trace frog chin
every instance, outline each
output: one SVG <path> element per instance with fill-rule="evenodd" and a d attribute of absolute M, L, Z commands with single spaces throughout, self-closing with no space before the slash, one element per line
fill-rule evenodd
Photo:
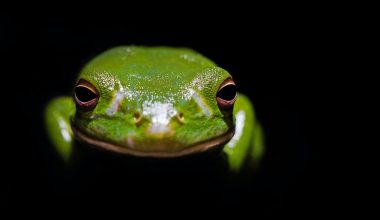
<path fill-rule="evenodd" d="M 172 158 L 179 157 L 206 152 L 219 149 L 223 147 L 234 135 L 234 129 L 230 129 L 225 133 L 221 135 L 211 139 L 201 142 L 193 144 L 186 148 L 174 151 L 164 150 L 163 151 L 162 146 L 158 147 L 162 150 L 157 151 L 153 151 L 141 150 L 136 146 L 132 147 L 124 146 L 98 139 L 90 136 L 81 131 L 74 126 L 72 126 L 73 132 L 77 140 L 84 143 L 104 149 L 110 151 L 123 154 L 142 157 L 165 158 Z"/>

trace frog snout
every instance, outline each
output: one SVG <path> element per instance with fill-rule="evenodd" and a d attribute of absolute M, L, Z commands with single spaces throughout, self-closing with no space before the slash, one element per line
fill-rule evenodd
<path fill-rule="evenodd" d="M 181 124 L 183 124 L 185 120 L 184 116 L 182 112 L 178 112 L 175 116 L 175 119 Z"/>
<path fill-rule="evenodd" d="M 134 124 L 136 125 L 140 125 L 142 121 L 142 114 L 140 112 L 136 112 L 133 114 Z"/>
<path fill-rule="evenodd" d="M 168 114 L 162 113 L 154 115 L 147 115 L 142 112 L 134 112 L 133 115 L 134 122 L 135 124 L 139 124 L 143 119 L 153 122 L 157 122 L 164 123 L 164 124 L 170 121 L 174 120 L 180 123 L 183 123 L 184 121 L 184 114 L 181 112 L 177 112 L 173 114 Z"/>
<path fill-rule="evenodd" d="M 141 126 L 143 127 L 147 127 L 147 132 L 154 135 L 169 135 L 173 133 L 173 127 L 179 126 L 183 125 L 185 121 L 185 117 L 183 113 L 181 112 L 175 112 L 175 114 L 172 113 L 160 112 L 157 114 L 151 115 L 143 114 L 143 112 L 136 112 L 133 116 L 134 120 L 134 124 L 139 127 Z"/>
<path fill-rule="evenodd" d="M 152 123 L 156 123 L 167 124 L 167 122 L 166 123 L 162 121 L 166 121 L 168 120 L 156 120 L 159 118 L 155 117 L 144 117 L 141 112 L 135 112 L 133 115 L 134 123 L 135 125 L 139 125 L 143 123 L 144 120 L 149 122 Z M 169 118 L 169 122 L 171 121 L 175 121 L 181 124 L 183 124 L 185 120 L 184 114 L 182 112 L 178 112 L 173 116 Z"/>

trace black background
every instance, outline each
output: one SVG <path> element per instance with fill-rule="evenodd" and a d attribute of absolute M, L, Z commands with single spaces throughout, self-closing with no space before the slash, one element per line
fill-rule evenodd
<path fill-rule="evenodd" d="M 328 11 L 306 6 L 302 9 L 291 6 L 277 8 L 244 6 L 222 10 L 200 6 L 193 9 L 184 5 L 174 9 L 150 9 L 130 7 L 86 13 L 64 11 L 39 14 L 34 12 L 13 14 L 7 12 L 1 19 L 1 46 L 6 76 L 2 82 L 6 102 L 2 106 L 7 127 L 7 137 L 11 142 L 3 155 L 6 188 L 5 199 L 8 207 L 46 207 L 59 209 L 91 207 L 110 207 L 118 203 L 119 207 L 144 207 L 147 211 L 154 207 L 193 209 L 230 208 L 234 212 L 245 210 L 253 213 L 263 213 L 267 215 L 298 214 L 303 213 L 307 216 L 322 215 L 328 211 L 337 210 L 341 200 L 348 196 L 342 192 L 339 169 L 334 166 L 329 155 L 332 140 L 326 128 L 333 126 L 325 115 L 326 111 L 333 112 L 331 105 L 331 87 L 335 79 L 340 77 L 340 73 L 332 63 L 338 62 L 342 40 L 340 33 L 344 19 Z M 217 191 L 200 189 L 187 184 L 187 188 L 181 188 L 173 182 L 173 192 L 166 185 L 165 192 L 152 193 L 155 183 L 141 185 L 151 187 L 147 193 L 137 189 L 123 189 L 124 193 L 97 196 L 96 190 L 92 189 L 90 199 L 79 199 L 89 195 L 79 190 L 70 194 L 61 181 L 67 178 L 57 157 L 47 141 L 43 125 L 43 112 L 46 102 L 57 95 L 69 95 L 76 75 L 85 62 L 97 54 L 113 46 L 130 45 L 167 45 L 193 48 L 213 60 L 232 74 L 241 92 L 247 94 L 255 105 L 258 119 L 262 122 L 267 139 L 267 149 L 260 172 L 256 176 L 253 184 L 234 189 L 241 192 L 229 192 L 226 201 L 221 201 Z M 105 193 L 108 189 L 103 189 L 99 192 Z"/>

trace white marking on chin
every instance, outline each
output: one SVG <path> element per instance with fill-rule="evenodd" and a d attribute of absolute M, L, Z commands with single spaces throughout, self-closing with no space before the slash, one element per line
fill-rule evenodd
<path fill-rule="evenodd" d="M 133 148 L 134 146 L 134 141 L 132 137 L 130 135 L 127 139 L 127 141 L 128 147 Z"/>
<path fill-rule="evenodd" d="M 157 133 L 155 134 L 163 133 L 171 130 L 169 128 L 167 125 L 160 124 L 158 123 L 154 123 L 150 126 L 149 131 L 149 132 L 153 134 Z"/>
<path fill-rule="evenodd" d="M 243 132 L 245 121 L 245 112 L 243 111 L 239 111 L 236 115 L 236 122 L 235 129 L 235 133 L 233 137 L 229 142 L 227 145 L 230 148 L 234 148 L 241 137 Z"/>
<path fill-rule="evenodd" d="M 170 130 L 168 126 L 169 122 L 170 122 L 171 118 L 177 114 L 177 110 L 174 108 L 172 103 L 151 102 L 149 101 L 143 103 L 143 108 L 142 115 L 145 116 L 150 117 L 152 125 L 151 124 L 150 131 L 152 133 L 159 133 L 166 132 Z"/>

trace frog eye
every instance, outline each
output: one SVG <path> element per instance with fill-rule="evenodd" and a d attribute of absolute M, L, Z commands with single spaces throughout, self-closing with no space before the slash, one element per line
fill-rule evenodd
<path fill-rule="evenodd" d="M 76 104 L 78 108 L 79 109 L 83 111 L 89 111 L 93 109 L 96 105 L 98 101 L 99 97 L 99 93 L 95 87 L 94 85 L 87 81 L 82 79 L 80 79 L 75 87 L 74 93 L 74 97 Z"/>
<path fill-rule="evenodd" d="M 219 90 L 218 90 L 216 98 L 218 105 L 221 109 L 225 109 L 232 108 L 234 103 L 235 103 L 237 95 L 237 91 L 236 86 L 234 82 L 230 77 L 229 79 L 225 80 L 220 86 Z"/>

